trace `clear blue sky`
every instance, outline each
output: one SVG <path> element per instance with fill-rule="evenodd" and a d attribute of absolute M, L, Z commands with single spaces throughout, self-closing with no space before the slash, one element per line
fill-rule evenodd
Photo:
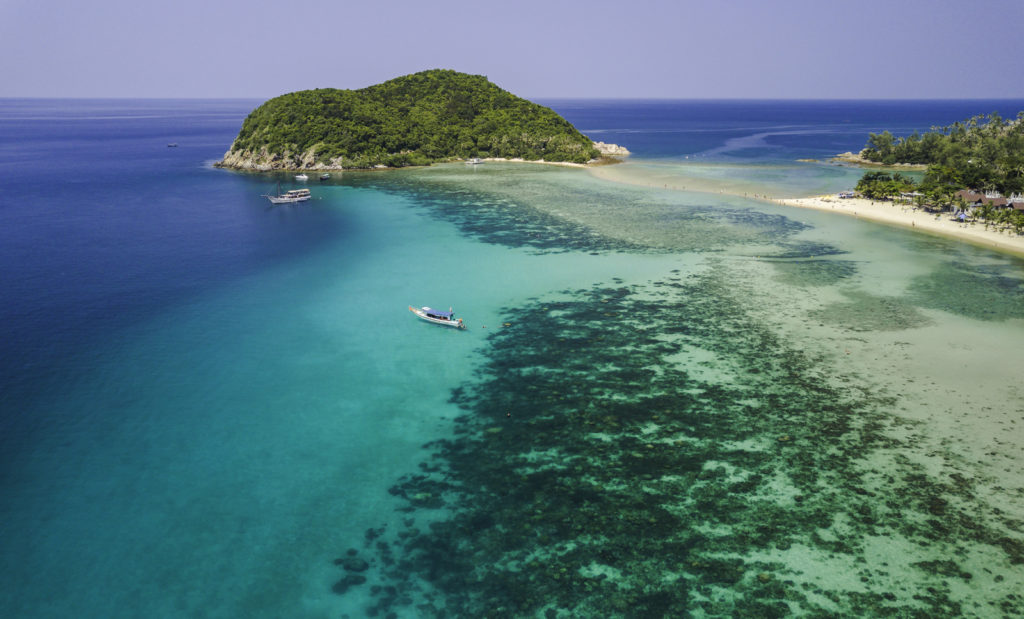
<path fill-rule="evenodd" d="M 269 97 L 291 91 L 320 87 L 357 88 L 428 68 L 448 68 L 486 76 L 503 88 L 527 97 L 807 98 L 1024 98 L 1024 0 L 660 0 L 516 1 L 493 3 L 482 0 L 311 0 L 295 3 L 260 0 L 0 0 L 0 97 Z"/>

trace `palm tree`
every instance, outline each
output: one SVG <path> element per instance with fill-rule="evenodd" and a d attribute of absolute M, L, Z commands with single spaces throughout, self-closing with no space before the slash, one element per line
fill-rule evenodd
<path fill-rule="evenodd" d="M 1006 209 L 1009 213 L 1010 222 L 1014 229 L 1016 234 L 1020 235 L 1024 229 L 1024 211 L 1018 211 L 1010 209 Z"/>
<path fill-rule="evenodd" d="M 949 210 L 952 206 L 953 201 L 955 194 L 952 190 L 948 188 L 944 188 L 940 194 L 940 206 L 942 211 Z"/>
<path fill-rule="evenodd" d="M 1004 208 L 995 209 L 994 218 L 994 222 L 1000 229 L 1006 226 L 1010 223 L 1010 209 Z"/>
<path fill-rule="evenodd" d="M 994 207 L 989 203 L 984 203 L 978 208 L 980 216 L 985 222 L 986 231 L 992 223 Z"/>
<path fill-rule="evenodd" d="M 923 194 L 918 194 L 920 195 L 915 196 L 913 200 L 916 208 L 923 208 L 925 204 L 926 198 Z"/>

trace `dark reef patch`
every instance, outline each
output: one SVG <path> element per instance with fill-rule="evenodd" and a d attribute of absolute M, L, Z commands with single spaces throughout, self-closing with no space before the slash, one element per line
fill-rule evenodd
<path fill-rule="evenodd" d="M 479 375 L 452 393 L 452 401 L 462 408 L 453 439 L 431 443 L 432 472 L 400 479 L 392 492 L 432 523 L 366 537 L 365 548 L 378 554 L 383 581 L 376 585 L 371 617 L 397 612 L 443 617 L 606 616 L 628 617 L 707 616 L 944 616 L 1024 613 L 1024 600 L 1010 592 L 1000 593 L 986 574 L 990 598 L 967 608 L 947 581 L 979 582 L 957 559 L 967 547 L 986 547 L 992 566 L 1010 566 L 1021 557 L 1021 528 L 975 499 L 971 481 L 963 477 L 935 478 L 900 453 L 913 446 L 888 432 L 896 402 L 846 376 L 834 381 L 833 369 L 780 341 L 746 311 L 749 295 L 720 263 L 701 275 L 644 286 L 609 285 L 565 292 L 560 298 L 509 310 L 511 326 L 490 334 L 490 347 Z M 868 555 L 868 538 L 890 538 L 921 552 L 882 561 Z M 841 574 L 857 571 L 858 586 L 835 585 L 844 579 L 819 578 L 822 564 Z M 700 369 L 686 364 L 699 351 Z M 894 464 L 877 471 L 879 460 Z"/>
<path fill-rule="evenodd" d="M 854 276 L 857 272 L 857 266 L 855 262 L 846 260 L 816 259 L 786 260 L 780 260 L 773 263 L 777 272 L 776 279 L 782 283 L 798 287 L 813 286 L 828 286 L 837 284 Z"/>
<path fill-rule="evenodd" d="M 1019 263 L 1009 262 L 998 265 L 968 265 L 958 261 L 937 269 L 926 275 L 915 278 L 909 289 L 911 300 L 922 307 L 937 309 L 980 320 L 999 321 L 1024 317 L 1024 281 L 1021 277 Z"/>
<path fill-rule="evenodd" d="M 373 189 L 406 197 L 435 217 L 454 223 L 463 234 L 487 243 L 530 249 L 537 253 L 591 252 L 659 253 L 681 251 L 700 253 L 720 253 L 732 247 L 751 245 L 783 247 L 779 257 L 821 257 L 844 253 L 831 246 L 789 241 L 791 236 L 809 227 L 793 219 L 748 208 L 678 202 L 639 197 L 637 193 L 595 183 L 566 183 L 565 170 L 550 170 L 543 167 L 506 165 L 492 171 L 489 164 L 486 169 L 469 173 L 457 166 L 441 167 L 388 174 L 350 174 L 344 184 Z"/>
<path fill-rule="evenodd" d="M 592 252 L 623 252 L 640 253 L 651 250 L 646 246 L 597 234 L 589 227 L 562 217 L 555 216 L 523 203 L 491 192 L 456 183 L 432 182 L 429 176 L 400 173 L 350 175 L 345 184 L 356 186 L 368 186 L 380 191 L 401 195 L 427 210 L 431 216 L 451 222 L 465 235 L 483 242 L 515 248 L 528 248 L 539 254 L 564 253 L 573 251 Z"/>
<path fill-rule="evenodd" d="M 857 291 L 847 291 L 843 293 L 849 300 L 845 302 L 832 303 L 818 310 L 809 312 L 810 317 L 820 321 L 837 325 L 852 331 L 885 331 L 917 328 L 931 324 L 931 320 L 909 302 L 897 297 L 883 297 Z"/>
<path fill-rule="evenodd" d="M 805 259 L 821 258 L 825 257 L 842 255 L 848 253 L 832 245 L 820 243 L 786 241 L 781 239 L 777 244 L 779 251 L 763 253 L 760 257 L 784 260 Z"/>

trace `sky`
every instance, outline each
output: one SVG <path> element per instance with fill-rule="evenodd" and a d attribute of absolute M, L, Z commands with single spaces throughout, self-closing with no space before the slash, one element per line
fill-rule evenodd
<path fill-rule="evenodd" d="M 504 89 L 528 98 L 1024 98 L 1024 0 L 532 0 L 450 2 L 446 0 L 306 0 L 296 3 L 260 0 L 0 0 L 0 97 L 263 98 L 318 87 L 359 88 L 425 69 L 444 68 L 484 75 Z"/>

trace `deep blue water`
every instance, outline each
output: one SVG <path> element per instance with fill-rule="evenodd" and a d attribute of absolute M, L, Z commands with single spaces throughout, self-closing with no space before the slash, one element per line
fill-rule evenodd
<path fill-rule="evenodd" d="M 249 177 L 223 174 L 209 167 L 231 141 L 241 121 L 256 101 L 185 101 L 6 100 L 0 112 L 0 166 L 5 190 L 0 206 L 3 239 L 0 243 L 0 285 L 5 291 L 0 333 L 12 352 L 3 358 L 5 377 L 62 356 L 64 346 L 79 346 L 109 330 L 305 251 L 321 243 L 340 240 L 346 234 L 341 223 L 312 211 L 305 219 L 268 226 L 260 221 L 264 204 Z M 10 396 L 16 385 L 4 390 Z"/>
<path fill-rule="evenodd" d="M 439 181 L 429 173 L 339 173 L 327 185 L 311 184 L 316 199 L 298 208 L 270 208 L 262 195 L 290 176 L 243 174 L 213 169 L 257 101 L 0 100 L 0 430 L 0 614 L 7 616 L 333 616 L 366 608 L 367 592 L 335 596 L 333 559 L 362 540 L 367 527 L 401 525 L 388 487 L 421 464 L 420 443 L 447 435 L 461 411 L 456 394 L 490 348 L 486 336 L 510 318 L 507 308 L 618 276 L 629 279 L 701 262 L 695 254 L 675 258 L 646 254 L 641 242 L 605 241 L 570 216 L 571 225 L 527 207 L 540 195 L 554 203 L 613 196 L 617 206 L 633 199 L 629 189 L 600 189 L 570 172 L 485 166 L 477 172 L 453 168 Z M 543 100 L 592 138 L 626 145 L 638 159 L 772 164 L 860 149 L 870 132 L 908 133 L 994 111 L 1014 117 L 1024 101 L 787 102 L 783 101 L 581 101 Z M 417 323 L 406 312 L 407 303 L 452 304 L 466 313 L 473 330 L 461 335 Z M 759 226 L 784 237 L 803 227 L 775 213 L 759 219 L 725 200 L 736 232 L 704 238 L 743 238 Z M 932 257 L 950 252 L 953 245 L 884 233 L 908 254 Z M 812 253 L 841 255 L 849 249 L 821 244 Z M 991 272 L 1014 267 L 985 254 Z M 652 193 L 650 199 L 671 209 L 675 197 Z M 502 189 L 488 194 L 472 173 Z M 1015 279 L 997 280 L 1012 291 Z"/>
<path fill-rule="evenodd" d="M 542 102 L 556 110 L 592 139 L 625 145 L 639 158 L 674 159 L 697 156 L 713 161 L 790 161 L 800 158 L 826 158 L 845 151 L 857 152 L 865 146 L 868 134 L 887 130 L 900 137 L 947 125 L 981 114 L 997 112 L 1004 118 L 1015 118 L 1024 108 L 1020 100 L 862 101 L 712 100 L 703 101 L 631 100 L 590 101 L 547 100 Z"/>

